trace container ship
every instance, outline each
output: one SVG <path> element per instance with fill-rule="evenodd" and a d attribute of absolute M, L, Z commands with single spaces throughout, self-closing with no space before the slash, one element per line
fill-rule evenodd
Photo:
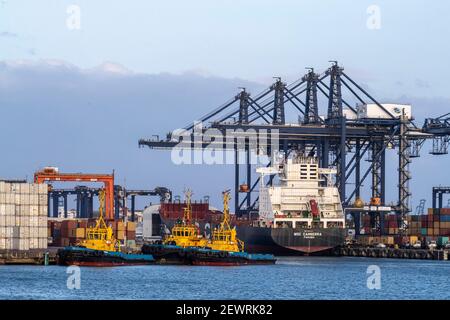
<path fill-rule="evenodd" d="M 319 168 L 317 158 L 296 155 L 275 164 L 270 167 L 258 168 L 257 172 L 261 175 L 259 193 L 259 208 L 258 215 L 251 219 L 233 216 L 232 224 L 236 226 L 237 235 L 246 245 L 246 250 L 250 253 L 269 253 L 277 255 L 324 255 L 345 242 L 347 231 L 345 227 L 345 218 L 338 190 L 334 184 L 335 169 Z M 197 225 L 205 236 L 210 236 L 213 228 L 221 218 L 221 212 L 210 208 L 207 203 L 197 203 L 192 205 Z M 160 222 L 163 227 L 162 233 L 173 226 L 182 216 L 185 203 L 162 203 L 159 209 Z M 268 186 L 265 181 L 267 176 L 277 176 L 277 185 Z"/>

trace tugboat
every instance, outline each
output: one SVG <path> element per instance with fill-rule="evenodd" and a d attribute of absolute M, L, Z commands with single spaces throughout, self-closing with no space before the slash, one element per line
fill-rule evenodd
<path fill-rule="evenodd" d="M 151 255 L 145 254 L 133 254 L 121 252 L 120 242 L 115 239 L 111 226 L 107 226 L 103 217 L 103 213 L 105 193 L 102 189 L 99 194 L 100 207 L 99 210 L 99 216 L 94 227 L 87 228 L 86 233 L 86 239 L 81 241 L 75 246 L 66 247 L 58 250 L 58 264 L 63 265 L 91 266 L 100 267 L 136 265 L 145 265 L 154 263 L 155 259 Z"/>
<path fill-rule="evenodd" d="M 158 263 L 163 264 L 181 264 L 198 265 L 221 266 L 243 265 L 254 264 L 273 264 L 277 261 L 272 254 L 249 254 L 244 251 L 244 243 L 237 238 L 235 229 L 230 226 L 230 219 L 228 202 L 230 198 L 229 189 L 223 193 L 224 205 L 223 219 L 218 228 L 214 229 L 211 240 L 207 239 L 200 234 L 198 227 L 191 223 L 191 191 L 186 192 L 186 206 L 183 221 L 172 228 L 172 233 L 159 243 L 143 245 L 142 252 L 152 254 Z"/>
<path fill-rule="evenodd" d="M 170 235 L 164 237 L 163 241 L 157 241 L 153 244 L 144 244 L 141 251 L 146 254 L 151 254 L 159 264 L 186 264 L 186 248 L 202 248 L 207 246 L 208 240 L 200 234 L 199 229 L 191 220 L 192 209 L 191 202 L 192 190 L 186 190 L 185 193 L 186 206 L 184 209 L 183 219 L 175 224 L 171 231 Z"/>
<path fill-rule="evenodd" d="M 230 223 L 229 203 L 230 197 L 230 190 L 228 190 L 223 192 L 223 218 L 218 228 L 213 229 L 211 241 L 208 242 L 209 250 L 203 250 L 199 249 L 188 254 L 190 261 L 193 265 L 226 266 L 256 264 L 273 264 L 277 261 L 272 254 L 250 254 L 244 251 L 244 242 L 237 238 L 236 232 L 236 228 L 231 228 Z"/>

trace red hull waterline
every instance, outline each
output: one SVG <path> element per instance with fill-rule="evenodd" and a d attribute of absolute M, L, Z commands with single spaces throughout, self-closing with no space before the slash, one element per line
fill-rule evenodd
<path fill-rule="evenodd" d="M 76 266 L 95 267 L 106 267 L 125 266 L 145 265 L 147 265 L 150 263 L 141 262 L 143 263 L 129 263 L 109 262 L 93 262 L 75 261 L 71 261 L 69 262 L 65 262 L 66 265 L 71 266 Z"/>
<path fill-rule="evenodd" d="M 230 262 L 216 262 L 198 261 L 193 261 L 192 263 L 193 265 L 202 266 L 238 266 L 243 265 L 246 263 Z"/>
<path fill-rule="evenodd" d="M 212 261 L 192 261 L 192 265 L 203 266 L 233 266 L 252 265 L 262 265 L 273 264 L 275 263 L 269 262 L 243 262 L 232 262 Z"/>
<path fill-rule="evenodd" d="M 318 246 L 311 247 L 305 246 L 286 246 L 286 248 L 297 251 L 302 252 L 306 254 L 324 251 L 331 249 L 332 249 L 332 247 Z"/>

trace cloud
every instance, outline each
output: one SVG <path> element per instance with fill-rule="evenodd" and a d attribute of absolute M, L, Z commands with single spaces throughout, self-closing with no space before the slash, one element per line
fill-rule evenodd
<path fill-rule="evenodd" d="M 421 79 L 416 79 L 415 82 L 415 86 L 419 88 L 430 88 L 430 84 L 426 81 Z"/>
<path fill-rule="evenodd" d="M 119 64 L 111 62 L 105 62 L 100 65 L 90 70 L 87 71 L 90 72 L 98 72 L 111 74 L 124 75 L 130 75 L 134 73 L 130 70 Z"/>
<path fill-rule="evenodd" d="M 8 132 L 9 138 L 0 140 L 1 159 L 0 177 L 31 177 L 34 171 L 49 164 L 57 165 L 64 172 L 110 172 L 116 170 L 117 183 L 122 184 L 125 178 L 130 188 L 151 188 L 160 185 L 172 188 L 176 194 L 180 194 L 185 186 L 192 187 L 198 200 L 204 195 L 211 195 L 220 206 L 220 193 L 226 185 L 233 185 L 232 167 L 202 166 L 178 166 L 171 163 L 170 152 L 138 149 L 138 140 L 157 134 L 163 137 L 167 132 L 186 125 L 227 101 L 237 93 L 240 86 L 244 86 L 254 93 L 264 89 L 257 84 L 243 80 L 208 77 L 193 73 L 177 74 L 145 74 L 131 71 L 117 63 L 107 62 L 93 68 L 82 68 L 62 60 L 27 60 L 0 61 L 0 118 L 2 122 L 2 132 Z M 201 181 L 214 174 L 220 174 L 224 182 L 211 186 Z"/>

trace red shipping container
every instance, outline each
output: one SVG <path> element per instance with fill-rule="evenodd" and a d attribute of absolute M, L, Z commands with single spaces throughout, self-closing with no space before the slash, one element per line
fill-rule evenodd
<path fill-rule="evenodd" d="M 135 240 L 136 236 L 136 232 L 134 231 L 127 231 L 126 234 L 127 240 Z"/>

